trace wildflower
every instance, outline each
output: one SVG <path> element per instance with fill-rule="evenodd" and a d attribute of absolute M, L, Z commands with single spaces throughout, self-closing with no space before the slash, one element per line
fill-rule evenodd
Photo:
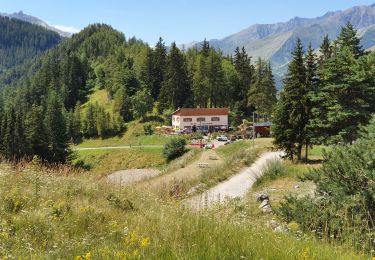
<path fill-rule="evenodd" d="M 309 248 L 305 248 L 300 258 L 300 260 L 305 260 L 314 259 L 311 255 L 310 257 Z"/>
<path fill-rule="evenodd" d="M 91 260 L 92 255 L 90 254 L 92 253 L 88 252 L 85 254 L 80 256 L 76 256 L 75 259 L 76 260 Z"/>
<path fill-rule="evenodd" d="M 150 242 L 150 238 L 149 237 L 145 237 L 141 239 L 140 244 L 141 248 L 145 248 L 145 247 L 149 246 Z"/>
<path fill-rule="evenodd" d="M 125 245 L 130 246 L 132 246 L 136 244 L 138 240 L 138 238 L 137 234 L 133 231 L 134 232 L 131 232 L 127 235 L 126 235 L 124 239 Z"/>
<path fill-rule="evenodd" d="M 139 253 L 138 249 L 136 249 L 132 252 L 132 256 L 136 258 L 139 257 Z"/>
<path fill-rule="evenodd" d="M 89 251 L 87 254 L 86 252 L 85 259 L 86 260 L 90 260 L 91 258 L 91 254 Z"/>

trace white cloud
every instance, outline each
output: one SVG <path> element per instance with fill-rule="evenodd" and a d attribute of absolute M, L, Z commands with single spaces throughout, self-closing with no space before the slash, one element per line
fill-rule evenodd
<path fill-rule="evenodd" d="M 57 29 L 62 31 L 65 32 L 73 33 L 77 33 L 81 30 L 80 29 L 70 26 L 58 25 L 48 24 L 51 26 L 57 28 Z"/>

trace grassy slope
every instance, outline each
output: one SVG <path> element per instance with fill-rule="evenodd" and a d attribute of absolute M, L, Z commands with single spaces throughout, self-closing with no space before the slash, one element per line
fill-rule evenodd
<path fill-rule="evenodd" d="M 134 121 L 127 124 L 127 130 L 122 135 L 104 139 L 99 138 L 95 139 L 91 139 L 85 140 L 80 144 L 76 146 L 77 148 L 88 147 L 99 147 L 112 146 L 135 145 L 163 145 L 170 139 L 167 137 L 162 135 L 156 134 L 150 135 L 148 136 L 144 135 L 143 125 L 137 121 Z"/>
<path fill-rule="evenodd" d="M 162 166 L 166 163 L 165 159 L 162 154 L 162 148 L 134 148 L 130 149 L 124 149 L 102 150 L 90 150 L 78 151 L 76 152 L 78 156 L 77 160 L 82 160 L 86 165 L 90 167 L 90 173 L 96 175 L 105 175 L 113 172 L 118 170 L 127 169 L 154 168 L 158 168 Z"/>
<path fill-rule="evenodd" d="M 95 175 L 105 175 L 118 170 L 140 168 L 157 168 L 163 166 L 166 162 L 162 155 L 162 148 L 145 148 L 137 149 L 133 149 L 93 150 L 76 151 L 77 156 L 76 161 L 82 161 L 85 165 L 89 167 L 91 173 Z M 134 145 L 132 146 L 145 145 L 163 145 L 167 142 L 168 137 L 156 134 L 148 136 L 144 135 L 143 125 L 137 121 L 134 121 L 127 124 L 127 130 L 122 135 L 103 139 L 102 138 L 90 139 L 85 140 L 81 143 L 73 148 L 94 147 L 119 146 Z M 88 103 L 99 103 L 105 110 L 111 114 L 113 113 L 113 104 L 106 90 L 97 90 L 92 94 L 91 94 L 88 101 L 83 106 L 83 112 Z"/>
<path fill-rule="evenodd" d="M 254 226 L 254 221 L 243 209 L 230 205 L 219 210 L 199 213 L 190 211 L 175 201 L 169 202 L 161 201 L 145 193 L 140 194 L 133 191 L 108 185 L 100 181 L 90 181 L 82 175 L 71 173 L 66 176 L 57 175 L 57 173 L 22 168 L 18 171 L 8 172 L 12 174 L 0 176 L 0 220 L 0 257 L 47 258 L 73 259 L 78 256 L 90 256 L 94 259 L 121 259 L 125 258 L 166 259 L 325 259 L 359 259 L 364 258 L 344 249 L 330 246 L 310 238 L 296 240 L 294 236 L 273 233 L 260 226 Z M 130 208 L 129 200 L 134 208 Z"/>
<path fill-rule="evenodd" d="M 282 200 L 283 202 L 284 196 L 289 195 L 303 196 L 307 195 L 312 194 L 315 186 L 312 182 L 307 181 L 301 183 L 300 178 L 310 169 L 321 166 L 320 162 L 323 158 L 323 150 L 327 150 L 331 148 L 323 146 L 314 146 L 314 148 L 309 151 L 309 157 L 311 161 L 308 163 L 293 163 L 290 161 L 284 161 L 281 167 L 282 173 L 276 178 L 272 178 L 266 175 L 261 178 L 260 181 L 256 182 L 252 189 L 248 195 L 248 200 L 250 204 L 254 203 L 254 195 L 257 193 L 261 193 L 265 192 L 269 194 L 271 199 L 272 205 L 277 207 Z M 295 188 L 297 186 L 300 188 Z"/>

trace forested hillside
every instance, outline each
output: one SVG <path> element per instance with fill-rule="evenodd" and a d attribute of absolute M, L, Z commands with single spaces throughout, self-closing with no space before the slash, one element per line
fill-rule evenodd
<path fill-rule="evenodd" d="M 42 27 L 18 20 L 0 16 L 0 74 L 5 72 L 10 68 L 25 61 L 26 60 L 32 58 L 41 53 L 58 44 L 62 39 L 57 33 L 46 29 Z"/>
<path fill-rule="evenodd" d="M 169 52 L 161 38 L 154 49 L 136 38 L 126 39 L 123 34 L 104 24 L 97 24 L 90 26 L 31 62 L 17 67 L 13 73 L 3 78 L 1 117 L 1 153 L 9 159 L 31 158 L 34 154 L 50 162 L 63 162 L 69 159 L 69 143 L 77 143 L 84 138 L 112 136 L 122 132 L 125 123 L 135 119 L 144 119 L 148 116 L 161 119 L 160 115 L 170 115 L 173 110 L 179 107 L 230 107 L 233 112 L 233 122 L 239 122 L 243 116 L 248 116 L 256 109 L 262 114 L 270 116 L 272 107 L 276 100 L 276 91 L 270 64 L 260 58 L 253 66 L 245 50 L 237 48 L 234 57 L 224 57 L 221 52 L 212 48 L 206 41 L 200 49 L 191 49 L 185 54 L 173 43 Z M 92 102 L 99 90 L 106 92 L 110 108 L 104 106 L 103 102 Z"/>

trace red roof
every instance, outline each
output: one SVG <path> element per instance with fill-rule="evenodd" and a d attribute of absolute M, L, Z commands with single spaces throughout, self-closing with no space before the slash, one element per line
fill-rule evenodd
<path fill-rule="evenodd" d="M 177 110 L 171 115 L 184 116 L 207 116 L 224 115 L 228 115 L 229 113 L 229 109 L 227 108 L 181 108 Z"/>

